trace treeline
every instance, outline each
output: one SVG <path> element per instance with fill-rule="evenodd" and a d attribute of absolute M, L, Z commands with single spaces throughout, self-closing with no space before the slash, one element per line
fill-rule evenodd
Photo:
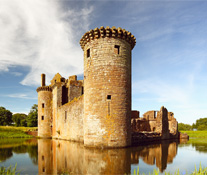
<path fill-rule="evenodd" d="M 201 118 L 195 121 L 197 122 L 192 124 L 192 125 L 181 123 L 178 124 L 178 130 L 181 131 L 181 130 L 185 131 L 196 130 L 200 131 L 205 130 L 207 130 L 207 118 Z"/>
<path fill-rule="evenodd" d="M 37 104 L 34 104 L 31 108 L 31 109 L 28 115 L 21 113 L 12 114 L 12 112 L 3 107 L 0 107 L 0 126 L 11 126 L 11 125 L 19 127 L 19 126 L 30 127 L 37 127 L 38 108 Z"/>

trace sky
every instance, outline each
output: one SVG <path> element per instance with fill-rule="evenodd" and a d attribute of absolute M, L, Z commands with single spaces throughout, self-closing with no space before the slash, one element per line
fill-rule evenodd
<path fill-rule="evenodd" d="M 80 80 L 83 76 L 83 52 L 79 44 L 79 41 L 84 33 L 97 27 L 106 26 L 112 27 L 112 26 L 124 28 L 132 33 L 136 38 L 136 45 L 132 51 L 132 109 L 140 111 L 141 116 L 146 112 L 150 110 L 160 110 L 161 106 L 165 106 L 169 111 L 174 112 L 174 115 L 178 122 L 189 124 L 195 123 L 197 119 L 207 117 L 207 9 L 207 1 L 197 0 L 114 0 L 98 0 L 94 1 L 84 0 L 0 0 L 0 105 L 14 113 L 28 113 L 32 105 L 37 103 L 37 94 L 36 90 L 40 85 L 41 79 L 41 72 L 46 74 L 47 86 L 56 73 L 60 73 L 63 77 L 67 78 L 72 75 L 77 75 Z"/>

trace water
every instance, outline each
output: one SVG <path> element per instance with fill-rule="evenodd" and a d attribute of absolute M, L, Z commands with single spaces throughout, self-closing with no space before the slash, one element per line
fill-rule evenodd
<path fill-rule="evenodd" d="M 187 142 L 179 143 L 175 141 L 167 141 L 160 143 L 144 145 L 125 149 L 92 149 L 84 148 L 83 144 L 61 140 L 40 139 L 26 140 L 16 139 L 8 140 L 10 139 L 0 140 L 0 166 L 8 167 L 17 163 L 17 169 L 21 171 L 21 174 L 59 174 L 63 173 L 82 174 L 128 174 L 132 173 L 139 167 L 140 172 L 148 173 L 153 171 L 153 169 L 159 169 L 160 172 L 174 172 L 179 169 L 180 173 L 191 172 L 200 165 L 207 167 L 207 141 L 203 141 L 194 139 Z"/>

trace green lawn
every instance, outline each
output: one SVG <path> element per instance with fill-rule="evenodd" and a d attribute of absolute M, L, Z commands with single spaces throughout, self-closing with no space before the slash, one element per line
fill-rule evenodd
<path fill-rule="evenodd" d="M 34 131 L 38 128 L 36 127 L 21 127 L 5 126 L 0 126 L 0 138 L 29 138 L 34 137 L 25 133 L 25 132 L 31 130 L 29 131 Z"/>
<path fill-rule="evenodd" d="M 180 131 L 181 133 L 185 133 L 189 135 L 190 139 L 193 138 L 207 138 L 207 131 Z"/>

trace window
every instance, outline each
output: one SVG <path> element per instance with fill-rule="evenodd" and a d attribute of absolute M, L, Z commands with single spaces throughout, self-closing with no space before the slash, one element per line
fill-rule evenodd
<path fill-rule="evenodd" d="M 111 95 L 107 95 L 107 100 L 111 100 Z"/>
<path fill-rule="evenodd" d="M 84 92 L 84 87 L 82 87 L 82 91 L 81 93 L 83 96 Z"/>
<path fill-rule="evenodd" d="M 65 120 L 67 120 L 67 111 L 65 111 Z"/>
<path fill-rule="evenodd" d="M 114 48 L 114 50 L 115 54 L 119 54 L 120 52 L 120 46 L 119 45 L 115 45 Z"/>
<path fill-rule="evenodd" d="M 42 103 L 42 108 L 44 108 L 44 103 Z"/>
<path fill-rule="evenodd" d="M 44 116 L 42 116 L 42 120 L 44 120 Z"/>
<path fill-rule="evenodd" d="M 42 160 L 44 161 L 44 156 L 42 156 Z"/>
<path fill-rule="evenodd" d="M 42 172 L 45 172 L 45 167 L 43 167 Z"/>
<path fill-rule="evenodd" d="M 90 57 L 90 49 L 87 49 L 87 57 Z"/>

